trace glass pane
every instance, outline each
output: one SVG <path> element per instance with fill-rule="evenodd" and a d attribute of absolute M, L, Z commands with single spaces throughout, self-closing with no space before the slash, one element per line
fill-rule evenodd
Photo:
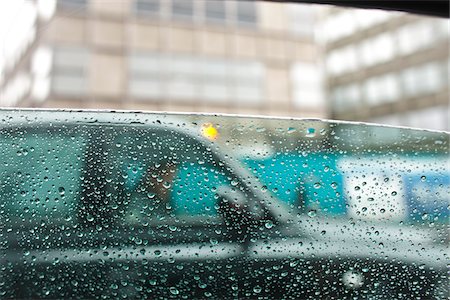
<path fill-rule="evenodd" d="M 258 22 L 257 21 L 257 17 L 256 6 L 255 2 L 251 1 L 237 1 L 236 4 L 236 17 L 238 22 L 241 23 L 246 23 L 250 24 Z"/>
<path fill-rule="evenodd" d="M 55 74 L 52 83 L 52 90 L 55 94 L 60 95 L 73 95 L 73 96 L 86 94 L 87 90 L 87 81 L 85 77 L 81 74 L 75 72 L 73 73 L 67 73 Z"/>
<path fill-rule="evenodd" d="M 172 13 L 173 17 L 190 18 L 192 18 L 194 14 L 194 4 L 193 0 L 172 0 Z"/>
<path fill-rule="evenodd" d="M 160 10 L 160 5 L 161 7 L 160 0 L 135 0 L 135 8 L 136 12 L 140 14 L 151 13 L 158 13 Z"/>
<path fill-rule="evenodd" d="M 205 16 L 207 20 L 217 22 L 225 22 L 226 18 L 226 3 L 225 1 L 215 0 L 209 0 L 205 2 Z"/>
<path fill-rule="evenodd" d="M 351 123 L 310 120 L 223 116 L 217 115 L 49 111 L 41 110 L 0 110 L 0 214 L 2 242 L 2 281 L 0 292 L 6 298 L 168 298 L 175 296 L 199 299 L 219 294 L 223 298 L 279 298 L 314 299 L 318 295 L 333 299 L 366 297 L 395 299 L 430 298 L 445 299 L 447 288 L 447 260 L 450 182 L 449 133 Z M 412 281 L 418 288 L 410 289 Z"/>
<path fill-rule="evenodd" d="M 57 0 L 58 6 L 59 6 L 64 9 L 71 9 L 69 10 L 78 9 L 84 9 L 86 8 L 87 0 Z"/>
<path fill-rule="evenodd" d="M 77 219 L 76 212 L 77 200 L 82 193 L 81 182 L 85 162 L 84 157 L 87 141 L 86 136 L 68 131 L 64 134 L 48 128 L 29 128 L 25 130 L 12 129 L 12 130 L 2 128 L 0 136 L 0 158 L 3 162 L 0 174 L 0 203 L 2 203 L 2 212 L 1 216 L 2 224 L 15 227 L 33 227 L 42 223 L 51 226 L 59 224 L 73 224 Z M 19 140 L 16 135 L 20 135 Z"/>

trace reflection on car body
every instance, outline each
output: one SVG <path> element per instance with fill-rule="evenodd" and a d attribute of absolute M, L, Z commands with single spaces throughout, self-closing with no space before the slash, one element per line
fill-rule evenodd
<path fill-rule="evenodd" d="M 0 116 L 6 120 L 1 130 L 0 155 L 3 166 L 0 172 L 2 241 L 0 296 L 7 298 L 153 298 L 160 297 L 193 298 L 312 298 L 340 299 L 353 297 L 376 299 L 444 298 L 446 294 L 446 243 L 437 223 L 428 227 L 402 221 L 393 223 L 345 216 L 349 207 L 339 196 L 321 200 L 318 193 L 325 180 L 312 187 L 318 192 L 294 198 L 298 202 L 290 203 L 276 198 L 266 185 L 272 179 L 262 176 L 264 167 L 256 171 L 258 178 L 251 174 L 255 162 L 241 162 L 229 152 L 221 151 L 215 142 L 203 138 L 187 116 L 168 117 L 161 115 L 118 113 L 49 112 L 6 111 Z M 445 167 L 439 165 L 446 153 L 429 154 L 435 172 L 445 174 Z M 327 159 L 341 150 L 328 146 Z M 449 137 L 441 133 L 429 133 L 431 138 Z M 282 121 L 300 127 L 305 125 L 300 121 Z M 318 207 L 305 206 L 318 200 Z M 448 181 L 439 185 L 448 191 Z M 211 118 L 223 123 L 226 117 Z M 368 165 L 374 169 L 377 164 L 373 161 Z M 231 123 L 244 121 L 230 118 Z"/>

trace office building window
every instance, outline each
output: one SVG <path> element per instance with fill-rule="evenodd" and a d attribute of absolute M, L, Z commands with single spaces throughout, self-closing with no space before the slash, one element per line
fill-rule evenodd
<path fill-rule="evenodd" d="M 167 96 L 172 99 L 183 100 L 193 100 L 199 97 L 200 87 L 201 72 L 198 68 L 199 64 L 197 58 L 189 56 L 178 56 L 167 58 L 168 77 L 167 84 Z"/>
<path fill-rule="evenodd" d="M 406 55 L 414 52 L 431 46 L 438 35 L 439 31 L 435 32 L 433 25 L 430 21 L 423 21 L 416 23 L 408 24 L 403 26 L 397 30 L 398 43 L 398 47 L 400 54 Z"/>
<path fill-rule="evenodd" d="M 433 62 L 422 65 L 413 67 L 406 69 L 402 72 L 402 81 L 403 91 L 405 96 L 412 97 L 418 96 L 435 92 L 441 89 L 443 86 L 449 83 L 445 81 L 445 76 L 443 76 L 445 65 L 440 64 L 436 62 Z"/>
<path fill-rule="evenodd" d="M 257 3 L 254 1 L 246 1 L 236 0 L 232 1 L 216 0 L 169 0 L 165 1 L 161 0 L 134 0 L 134 13 L 143 16 L 154 16 L 167 11 L 171 15 L 172 19 L 179 21 L 193 21 L 198 22 L 199 20 L 210 23 L 214 23 L 224 25 L 230 24 L 254 27 L 257 22 L 258 15 L 257 12 Z M 88 0 L 72 0 L 84 2 Z M 313 28 L 308 27 L 308 32 Z M 69 2 L 70 0 L 63 0 Z"/>
<path fill-rule="evenodd" d="M 146 101 L 153 101 L 166 98 L 178 101 L 192 101 L 202 100 L 206 102 L 223 103 L 234 101 L 253 104 L 263 100 L 263 88 L 264 68 L 261 63 L 249 61 L 232 61 L 224 59 L 200 58 L 192 56 L 173 56 L 156 53 L 136 53 L 131 55 L 129 62 L 130 77 L 129 92 L 132 97 Z"/>
<path fill-rule="evenodd" d="M 293 100 L 294 104 L 298 107 L 302 107 L 315 108 L 324 106 L 323 85 L 323 76 L 318 65 L 316 64 L 301 62 L 303 63 L 297 63 L 292 67 L 291 72 L 291 80 L 293 88 Z"/>
<path fill-rule="evenodd" d="M 423 65 L 417 70 L 417 77 L 418 75 L 417 81 L 419 84 L 420 91 L 424 93 L 432 93 L 437 91 L 441 89 L 444 84 L 446 84 L 443 79 L 442 69 L 443 65 L 435 62 L 431 62 Z"/>
<path fill-rule="evenodd" d="M 448 106 L 436 106 L 410 112 L 405 115 L 405 125 L 413 127 L 430 129 L 435 130 L 449 130 L 449 118 L 450 112 Z"/>
<path fill-rule="evenodd" d="M 224 103 L 231 98 L 231 85 L 229 73 L 229 67 L 225 60 L 209 59 L 204 59 L 201 63 L 202 71 L 202 75 L 201 97 L 208 102 Z"/>
<path fill-rule="evenodd" d="M 161 9 L 161 5 L 160 0 L 136 0 L 134 8 L 135 8 L 135 12 L 138 14 L 155 14 L 159 13 Z"/>
<path fill-rule="evenodd" d="M 393 36 L 389 33 L 384 33 L 364 41 L 360 44 L 361 58 L 362 61 L 365 66 L 371 66 L 375 64 L 382 63 L 386 62 L 394 57 L 395 53 L 394 49 L 395 49 Z"/>
<path fill-rule="evenodd" d="M 361 29 L 369 28 L 370 27 L 383 22 L 394 16 L 396 13 L 394 12 L 379 10 L 357 9 L 359 10 L 355 10 L 355 19 L 357 26 Z"/>
<path fill-rule="evenodd" d="M 333 109 L 340 112 L 343 112 L 353 108 L 359 106 L 363 101 L 360 88 L 358 84 L 352 84 L 350 85 L 338 86 L 334 88 L 331 94 Z"/>
<path fill-rule="evenodd" d="M 148 54 L 144 53 L 135 53 L 130 55 L 129 64 L 129 71 L 130 77 L 129 88 L 129 92 L 133 97 L 140 98 L 144 98 L 148 100 L 158 100 L 163 96 L 164 82 L 164 77 L 166 74 L 164 73 L 166 61 L 165 57 L 155 53 Z"/>
<path fill-rule="evenodd" d="M 251 25 L 256 23 L 257 21 L 256 3 L 253 1 L 238 1 L 237 0 L 235 9 L 236 11 L 236 19 L 239 24 L 246 24 Z"/>
<path fill-rule="evenodd" d="M 215 22 L 225 23 L 226 21 L 227 14 L 226 13 L 226 2 L 221 0 L 208 0 L 204 2 L 205 8 L 205 17 L 206 21 Z"/>
<path fill-rule="evenodd" d="M 395 101 L 400 97 L 399 84 L 397 75 L 391 74 L 385 75 L 371 78 L 365 81 L 364 86 L 365 93 L 365 97 L 369 105 L 377 105 L 381 103 Z"/>
<path fill-rule="evenodd" d="M 264 67 L 260 62 L 242 61 L 234 61 L 229 65 L 232 84 L 232 98 L 239 103 L 250 104 L 255 104 L 259 103 L 263 100 L 264 72 Z"/>
<path fill-rule="evenodd" d="M 346 47 L 335 50 L 329 54 L 327 58 L 326 65 L 328 72 L 333 75 L 337 75 L 348 72 L 353 71 L 357 69 L 359 64 L 357 52 L 355 46 L 351 45 Z"/>
<path fill-rule="evenodd" d="M 57 3 L 59 8 L 61 8 L 71 10 L 77 10 L 82 9 L 82 10 L 86 9 L 87 5 L 87 0 L 58 0 Z"/>
<path fill-rule="evenodd" d="M 187 19 L 192 19 L 194 15 L 194 1 L 192 0 L 172 0 L 171 7 L 172 14 L 173 18 L 178 19 L 176 18 Z"/>
<path fill-rule="evenodd" d="M 88 51 L 83 48 L 57 47 L 54 51 L 52 90 L 55 94 L 66 95 L 82 95 L 86 94 L 88 84 L 87 79 Z"/>
<path fill-rule="evenodd" d="M 328 17 L 324 24 L 324 28 L 323 32 L 324 32 L 326 41 L 331 42 L 344 37 L 350 35 L 356 31 L 357 27 L 356 19 L 355 19 L 353 11 L 344 11 Z"/>
<path fill-rule="evenodd" d="M 290 29 L 295 35 L 300 36 L 311 38 L 315 37 L 315 31 L 318 24 L 316 17 L 317 17 L 317 10 L 314 6 L 310 6 L 305 4 L 286 4 L 287 12 L 289 16 L 290 25 Z"/>

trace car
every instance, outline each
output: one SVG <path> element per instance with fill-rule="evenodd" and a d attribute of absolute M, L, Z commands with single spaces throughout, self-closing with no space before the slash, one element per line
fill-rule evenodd
<path fill-rule="evenodd" d="M 230 298 L 335 299 L 358 298 L 381 299 L 444 299 L 448 289 L 446 272 L 448 233 L 447 227 L 434 222 L 424 226 L 406 218 L 400 220 L 388 212 L 396 209 L 388 195 L 382 195 L 387 212 L 374 212 L 379 218 L 363 218 L 363 208 L 355 208 L 347 202 L 343 207 L 346 211 L 360 212 L 354 215 L 333 213 L 333 203 L 342 208 L 339 195 L 328 199 L 328 207 L 306 206 L 306 202 L 314 202 L 313 194 L 291 203 L 281 200 L 269 185 L 271 178 L 257 171 L 270 167 L 270 160 L 255 167 L 254 163 L 246 163 L 232 155 L 240 146 L 229 141 L 221 144 L 216 137 L 206 134 L 200 120 L 206 118 L 219 134 L 239 124 L 250 140 L 256 124 L 263 122 L 266 128 L 284 128 L 275 139 L 279 150 L 291 145 L 291 140 L 302 141 L 289 152 L 305 158 L 315 153 L 301 145 L 315 143 L 322 146 L 321 158 L 336 155 L 343 159 L 353 158 L 356 165 L 342 163 L 342 177 L 361 176 L 356 166 L 374 169 L 386 166 L 386 161 L 371 155 L 373 149 L 383 149 L 401 161 L 390 160 L 391 166 L 420 170 L 421 165 L 443 176 L 430 179 L 445 193 L 448 189 L 445 165 L 448 161 L 448 133 L 381 127 L 382 131 L 397 134 L 394 141 L 379 140 L 365 149 L 359 150 L 334 142 L 336 135 L 352 132 L 353 139 L 359 132 L 367 146 L 367 132 L 376 132 L 380 126 L 310 120 L 243 118 L 229 116 L 49 110 L 0 110 L 0 145 L 0 214 L 2 229 L 0 265 L 1 279 L 0 292 L 2 298 L 187 298 Z M 385 176 L 393 182 L 408 180 L 399 170 Z M 311 128 L 322 128 L 323 138 L 311 139 Z M 428 208 L 430 214 L 448 213 L 448 206 L 439 211 Z M 301 176 L 296 189 L 301 192 L 304 181 Z M 412 154 L 400 156 L 409 145 Z M 323 172 L 331 172 L 330 167 L 322 165 Z M 426 161 L 420 159 L 419 155 L 427 155 Z M 315 186 L 317 192 L 325 187 Z M 276 177 L 279 171 L 269 172 Z"/>

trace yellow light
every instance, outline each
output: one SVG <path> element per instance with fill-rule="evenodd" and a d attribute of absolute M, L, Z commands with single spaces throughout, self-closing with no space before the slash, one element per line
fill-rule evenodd
<path fill-rule="evenodd" d="M 218 137 L 219 133 L 217 129 L 210 123 L 206 123 L 202 125 L 201 131 L 202 135 L 210 140 L 216 140 Z"/>

